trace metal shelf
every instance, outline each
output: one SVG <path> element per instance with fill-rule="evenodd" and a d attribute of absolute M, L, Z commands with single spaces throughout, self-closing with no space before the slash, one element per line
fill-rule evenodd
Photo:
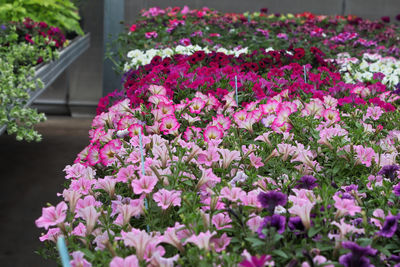
<path fill-rule="evenodd" d="M 60 51 L 59 58 L 46 64 L 42 66 L 38 66 L 35 72 L 35 79 L 39 79 L 43 82 L 44 86 L 43 88 L 33 91 L 29 93 L 30 97 L 25 106 L 26 107 L 31 105 L 35 99 L 47 89 L 66 68 L 70 65 L 84 52 L 89 48 L 90 44 L 90 33 L 83 36 L 80 36 L 73 40 L 69 46 Z M 0 136 L 4 133 L 7 127 L 8 126 L 4 125 L 0 127 Z"/>

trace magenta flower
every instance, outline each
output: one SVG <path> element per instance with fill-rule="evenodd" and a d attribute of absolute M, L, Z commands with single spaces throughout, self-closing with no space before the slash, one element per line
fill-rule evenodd
<path fill-rule="evenodd" d="M 252 256 L 247 259 L 246 259 L 239 263 L 239 266 L 244 267 L 257 267 L 269 265 L 273 265 L 272 257 L 269 255 L 262 255 L 258 258 L 257 256 Z"/>
<path fill-rule="evenodd" d="M 37 227 L 42 227 L 46 229 L 47 230 L 50 226 L 54 226 L 56 225 L 64 222 L 66 217 L 66 212 L 68 208 L 67 204 L 66 203 L 62 201 L 55 207 L 53 206 L 45 208 L 42 209 L 42 216 L 38 218 L 35 222 Z"/>
<path fill-rule="evenodd" d="M 153 38 L 157 38 L 158 35 L 157 32 L 153 31 L 151 32 L 147 32 L 145 33 L 145 37 L 148 39 Z"/>
<path fill-rule="evenodd" d="M 163 209 L 164 210 L 165 210 L 172 206 L 180 206 L 181 204 L 181 191 L 173 190 L 170 191 L 165 189 L 160 189 L 158 192 L 154 193 L 153 198 L 156 203 L 157 201 L 157 205 Z"/>

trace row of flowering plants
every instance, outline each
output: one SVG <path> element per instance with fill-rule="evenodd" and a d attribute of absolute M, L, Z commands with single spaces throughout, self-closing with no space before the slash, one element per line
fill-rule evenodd
<path fill-rule="evenodd" d="M 40 238 L 45 245 L 38 253 L 58 260 L 55 244 L 59 236 L 65 236 L 72 266 L 394 266 L 400 266 L 400 231 L 398 227 L 400 202 L 400 167 L 398 157 L 400 146 L 399 112 L 400 86 L 396 81 L 396 61 L 388 56 L 383 48 L 381 56 L 367 49 L 338 55 L 321 46 L 287 47 L 277 50 L 262 47 L 252 48 L 253 39 L 239 48 L 230 45 L 225 35 L 226 41 L 223 47 L 195 46 L 178 47 L 164 39 L 162 44 L 146 43 L 151 50 L 133 51 L 122 64 L 128 64 L 124 78 L 124 89 L 101 99 L 89 133 L 90 143 L 65 170 L 66 181 L 60 202 L 44 208 L 35 225 L 46 230 Z M 236 14 L 222 14 L 206 9 L 196 11 L 153 8 L 144 12 L 149 24 L 161 26 L 164 16 L 185 16 L 194 20 L 203 19 L 213 27 L 212 21 L 235 19 L 238 27 L 248 27 L 249 17 Z M 303 15 L 292 17 L 298 23 L 307 24 L 309 19 L 322 18 Z M 281 23 L 281 19 L 252 14 L 250 20 L 271 19 Z M 132 29 L 131 34 L 140 33 L 139 21 Z M 360 25 L 350 23 L 351 19 L 335 18 L 348 25 Z M 174 41 L 174 29 L 169 33 Z"/>
<path fill-rule="evenodd" d="M 398 45 L 399 27 L 394 24 L 390 24 L 386 17 L 379 21 L 372 21 L 353 16 L 322 16 L 309 13 L 295 14 L 269 14 L 267 8 L 259 12 L 245 14 L 223 13 L 207 8 L 192 10 L 186 7 L 182 8 L 178 7 L 162 9 L 156 7 L 141 11 L 141 16 L 137 22 L 129 27 L 129 31 L 121 35 L 117 44 L 119 48 L 119 55 L 122 63 L 128 61 L 127 55 L 129 51 L 138 49 L 142 50 L 157 49 L 168 47 L 175 47 L 179 45 L 198 45 L 202 47 L 209 47 L 229 49 L 247 48 L 251 50 L 270 47 L 282 49 L 289 49 L 294 46 L 308 48 L 324 44 L 320 48 L 328 57 L 332 57 L 341 52 L 347 52 L 354 56 L 361 56 L 360 54 L 365 52 L 374 53 L 378 52 L 383 55 L 394 56 L 399 56 L 400 51 Z M 400 13 L 396 19 L 400 21 Z M 123 64 L 118 67 L 123 70 Z"/>
<path fill-rule="evenodd" d="M 36 22 L 30 19 L 26 19 L 22 22 L 9 22 L 0 24 L 0 127 L 7 127 L 8 134 L 15 134 L 17 140 L 38 141 L 41 139 L 40 134 L 32 127 L 39 122 L 45 120 L 44 114 L 38 113 L 36 110 L 26 106 L 32 92 L 44 86 L 40 79 L 35 79 L 35 71 L 41 66 L 49 62 L 58 58 L 59 51 L 70 43 L 65 37 L 64 33 L 59 28 L 51 26 L 44 22 Z"/>

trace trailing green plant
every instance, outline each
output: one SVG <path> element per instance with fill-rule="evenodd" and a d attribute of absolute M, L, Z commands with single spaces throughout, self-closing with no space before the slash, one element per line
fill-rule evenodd
<path fill-rule="evenodd" d="M 67 32 L 76 32 L 77 34 L 84 35 L 79 23 L 80 17 L 78 13 L 78 10 L 73 2 L 69 0 L 0 0 L 0 21 L 22 21 L 28 17 L 36 21 L 42 21 L 59 28 Z"/>
<path fill-rule="evenodd" d="M 43 83 L 39 79 L 35 79 L 35 66 L 41 62 L 47 62 L 57 57 L 58 53 L 55 49 L 55 42 L 51 40 L 50 36 L 43 37 L 41 34 L 31 35 L 26 34 L 27 41 L 21 41 L 17 29 L 17 25 L 1 25 L 0 34 L 0 127 L 6 126 L 8 134 L 15 134 L 17 140 L 36 141 L 40 141 L 41 137 L 39 133 L 33 129 L 34 124 L 45 120 L 45 115 L 33 109 L 26 106 L 32 92 L 43 87 Z"/>

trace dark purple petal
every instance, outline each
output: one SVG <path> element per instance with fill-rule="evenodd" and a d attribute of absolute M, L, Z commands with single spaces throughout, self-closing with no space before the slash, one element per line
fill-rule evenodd
<path fill-rule="evenodd" d="M 390 238 L 393 236 L 397 229 L 398 220 L 398 216 L 396 216 L 390 215 L 386 217 L 384 224 L 381 230 L 378 234 L 381 236 L 388 238 Z"/>
<path fill-rule="evenodd" d="M 284 194 L 280 192 L 274 191 L 270 191 L 265 193 L 261 192 L 257 197 L 259 202 L 261 203 L 262 207 L 268 210 L 272 213 L 274 212 L 276 206 L 280 205 L 283 206 L 287 203 L 287 196 Z"/>

